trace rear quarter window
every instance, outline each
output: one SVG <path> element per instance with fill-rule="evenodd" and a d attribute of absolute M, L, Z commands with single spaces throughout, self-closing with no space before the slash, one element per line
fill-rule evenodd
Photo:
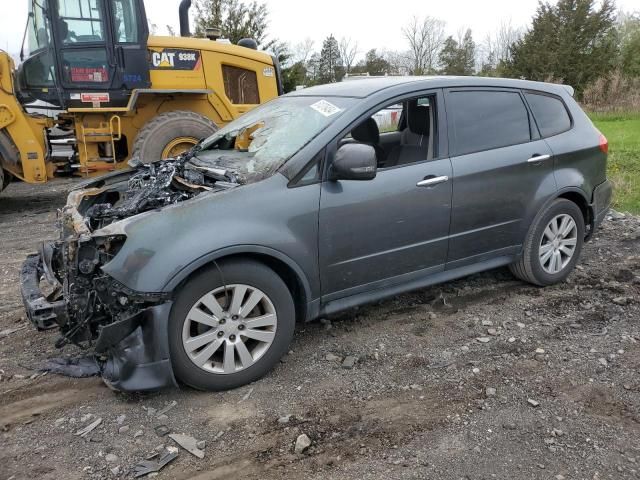
<path fill-rule="evenodd" d="M 452 91 L 447 98 L 447 111 L 451 114 L 454 134 L 454 142 L 452 149 L 455 155 L 460 155 L 529 142 L 531 138 L 528 112 L 522 99 L 518 92 L 495 91 Z"/>
<path fill-rule="evenodd" d="M 549 137 L 566 131 L 571 128 L 571 119 L 563 102 L 558 98 L 548 95 L 526 92 L 525 97 L 532 111 L 542 137 Z"/>

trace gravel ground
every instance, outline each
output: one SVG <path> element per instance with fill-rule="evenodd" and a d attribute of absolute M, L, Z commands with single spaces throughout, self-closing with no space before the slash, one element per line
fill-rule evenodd
<path fill-rule="evenodd" d="M 25 255 L 35 250 L 39 241 L 54 236 L 55 210 L 63 205 L 71 181 L 37 187 L 13 183 L 0 198 L 0 479 L 101 479 L 132 478 L 134 464 L 174 441 L 153 431 L 157 424 L 206 442 L 203 460 L 184 451 L 158 474 L 158 479 L 370 479 L 391 478 L 460 479 L 640 479 L 640 218 L 627 216 L 608 219 L 585 249 L 579 267 L 566 283 L 541 290 L 515 280 L 505 268 L 408 294 L 324 321 L 300 326 L 289 354 L 271 374 L 250 386 L 222 393 L 204 393 L 186 389 L 143 395 L 112 393 L 98 378 L 75 379 L 39 374 L 36 369 L 47 358 L 61 355 L 54 347 L 56 332 L 38 333 L 26 323 L 19 295 L 18 272 Z M 74 433 L 99 418 L 103 422 L 83 439 Z M 297 437 L 307 435 L 312 444 L 302 453 L 294 452 Z M 158 411 L 174 402 L 175 406 L 158 419 Z M 77 355 L 77 351 L 66 349 L 64 354 Z"/>

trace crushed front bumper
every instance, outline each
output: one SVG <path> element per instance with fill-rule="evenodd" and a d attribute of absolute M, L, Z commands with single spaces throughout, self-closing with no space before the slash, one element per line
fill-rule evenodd
<path fill-rule="evenodd" d="M 178 386 L 174 376 L 169 354 L 168 323 L 172 302 L 167 301 L 155 305 L 146 307 L 125 318 L 100 327 L 95 346 L 95 351 L 99 359 L 103 379 L 111 388 L 122 391 L 149 391 Z M 38 254 L 29 255 L 23 265 L 21 273 L 21 291 L 27 316 L 37 329 L 44 330 L 67 324 L 68 317 L 66 303 L 61 294 L 61 287 L 51 272 L 51 257 L 45 244 Z M 53 291 L 48 295 L 42 292 L 40 285 L 43 277 L 52 285 Z"/>
<path fill-rule="evenodd" d="M 172 302 L 168 302 L 149 307 L 132 316 L 103 327 L 100 332 L 95 348 L 97 353 L 108 358 L 103 364 L 102 375 L 105 382 L 112 388 L 122 391 L 151 391 L 169 387 L 177 387 L 178 384 L 174 376 L 169 354 L 168 323 Z"/>
<path fill-rule="evenodd" d="M 23 264 L 21 272 L 21 292 L 27 316 L 33 325 L 39 330 L 45 330 L 54 328 L 65 321 L 67 314 L 65 301 L 60 298 L 60 288 L 54 284 L 52 293 L 45 295 L 40 288 L 40 279 L 44 276 L 49 276 L 49 266 L 45 267 L 41 253 L 35 254 L 29 255 Z"/>

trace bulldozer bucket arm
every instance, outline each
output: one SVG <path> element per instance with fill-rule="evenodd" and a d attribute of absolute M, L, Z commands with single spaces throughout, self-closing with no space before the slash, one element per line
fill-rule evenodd
<path fill-rule="evenodd" d="M 46 140 L 45 129 L 52 124 L 51 119 L 29 115 L 24 109 L 16 96 L 13 82 L 14 74 L 14 62 L 7 52 L 0 50 L 0 130 L 11 142 L 0 142 L 0 163 L 4 169 L 19 178 L 30 183 L 41 183 L 46 182 L 48 177 L 46 165 Z M 12 144 L 13 148 L 8 148 L 8 144 Z"/>

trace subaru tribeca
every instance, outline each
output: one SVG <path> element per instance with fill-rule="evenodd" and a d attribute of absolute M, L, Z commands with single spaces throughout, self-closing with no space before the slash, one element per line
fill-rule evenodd
<path fill-rule="evenodd" d="M 579 260 L 581 249 L 604 217 L 613 191 L 606 177 L 607 142 L 576 103 L 568 86 L 517 80 L 456 77 L 390 77 L 319 86 L 288 94 L 254 109 L 176 159 L 138 158 L 130 171 L 111 174 L 89 182 L 71 192 L 60 219 L 61 236 L 27 258 L 22 271 L 22 292 L 29 319 L 40 329 L 60 327 L 59 347 L 71 343 L 94 347 L 106 382 L 120 390 L 150 390 L 181 383 L 203 390 L 229 389 L 256 380 L 270 370 L 287 350 L 297 321 L 308 321 L 369 302 L 508 264 L 516 277 L 541 287 L 564 281 Z"/>

